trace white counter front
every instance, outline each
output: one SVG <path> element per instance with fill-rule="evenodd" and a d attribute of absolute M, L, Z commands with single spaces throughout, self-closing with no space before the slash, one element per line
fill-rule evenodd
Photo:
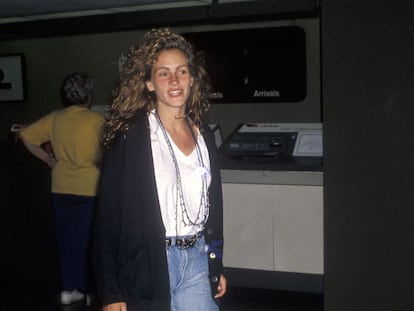
<path fill-rule="evenodd" d="M 223 187 L 224 211 L 224 266 L 234 268 L 316 274 L 323 274 L 323 173 L 319 171 L 276 171 L 254 170 L 226 170 L 221 170 Z"/>

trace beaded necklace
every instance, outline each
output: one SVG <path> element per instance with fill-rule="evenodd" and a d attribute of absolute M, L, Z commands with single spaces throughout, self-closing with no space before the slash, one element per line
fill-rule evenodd
<path fill-rule="evenodd" d="M 176 180 L 176 192 L 175 213 L 176 225 L 175 223 L 176 233 L 178 233 L 178 210 L 180 209 L 184 226 L 197 225 L 204 225 L 209 215 L 209 198 L 207 186 L 207 174 L 202 155 L 201 150 L 193 130 L 187 118 L 185 118 L 191 132 L 192 137 L 194 141 L 199 166 L 197 168 L 199 174 L 201 178 L 201 196 L 197 214 L 195 219 L 191 219 L 186 206 L 184 198 L 181 176 L 179 165 L 170 140 L 157 111 L 155 109 L 155 117 L 163 133 L 163 135 L 167 144 L 169 152 L 175 168 Z"/>

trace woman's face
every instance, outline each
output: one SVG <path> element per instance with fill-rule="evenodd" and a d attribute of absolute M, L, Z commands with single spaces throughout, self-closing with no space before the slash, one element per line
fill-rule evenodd
<path fill-rule="evenodd" d="M 158 108 L 160 108 L 164 105 L 173 108 L 185 108 L 186 103 L 189 96 L 192 83 L 193 80 L 190 74 L 187 57 L 181 50 L 177 49 L 161 51 L 157 60 L 152 67 L 151 80 L 146 82 L 147 89 L 151 92 L 155 92 Z"/>

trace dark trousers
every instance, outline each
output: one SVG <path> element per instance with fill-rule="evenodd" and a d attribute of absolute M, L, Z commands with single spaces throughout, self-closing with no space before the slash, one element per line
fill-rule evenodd
<path fill-rule="evenodd" d="M 95 207 L 96 203 L 96 197 L 53 193 L 52 200 L 54 208 L 58 247 L 60 264 L 62 291 L 70 291 L 77 289 L 83 292 L 92 291 L 90 261 L 90 251 L 91 233 Z"/>

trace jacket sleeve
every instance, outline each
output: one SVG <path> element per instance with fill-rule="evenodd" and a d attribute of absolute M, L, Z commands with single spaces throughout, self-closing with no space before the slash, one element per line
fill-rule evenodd
<path fill-rule="evenodd" d="M 92 250 L 93 265 L 98 295 L 104 305 L 125 300 L 118 281 L 118 267 L 119 243 L 121 227 L 120 226 L 121 208 L 122 204 L 121 200 L 122 178 L 122 169 L 121 165 L 122 161 L 117 160 L 122 156 L 120 138 L 112 143 L 105 156 L 102 166 L 98 197 L 98 206 L 96 211 Z"/>
<path fill-rule="evenodd" d="M 213 133 L 207 125 L 204 128 L 204 137 L 209 151 L 211 176 L 211 183 L 209 188 L 210 214 L 206 226 L 206 234 L 205 232 L 206 241 L 209 247 L 208 255 L 209 269 L 209 276 L 213 297 L 216 293 L 220 275 L 224 273 L 223 262 L 223 248 L 224 244 L 223 233 L 223 206 L 222 189 L 220 169 L 217 147 L 216 146 Z"/>

